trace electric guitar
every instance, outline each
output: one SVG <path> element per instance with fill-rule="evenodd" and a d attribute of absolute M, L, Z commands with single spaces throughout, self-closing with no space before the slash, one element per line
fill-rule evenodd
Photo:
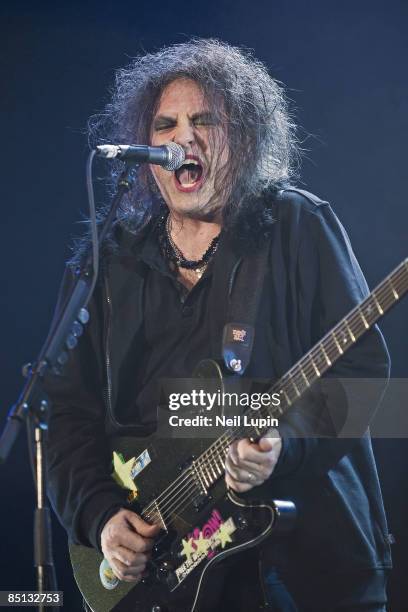
<path fill-rule="evenodd" d="M 255 441 L 267 433 L 269 426 L 261 427 L 255 424 L 249 427 L 229 427 L 214 441 L 202 439 L 166 439 L 155 434 L 145 438 L 115 438 L 112 446 L 115 479 L 129 490 L 130 499 L 135 499 L 135 509 L 146 522 L 159 524 L 162 528 L 153 551 L 148 577 L 138 584 L 118 581 L 102 555 L 93 549 L 77 545 L 70 545 L 70 555 L 76 582 L 92 612 L 181 612 L 199 612 L 204 609 L 203 591 L 220 562 L 232 555 L 256 546 L 269 536 L 292 526 L 295 515 L 294 505 L 288 501 L 257 501 L 250 495 L 238 495 L 226 488 L 224 483 L 225 457 L 231 442 L 243 436 Z M 260 418 L 281 417 L 328 369 L 408 291 L 408 260 L 407 258 L 279 380 L 269 388 L 270 395 L 279 394 L 279 405 L 262 406 L 257 412 Z M 197 376 L 215 378 L 222 375 L 220 364 L 209 359 L 199 364 Z M 177 603 L 181 598 L 184 602 L 182 609 Z"/>

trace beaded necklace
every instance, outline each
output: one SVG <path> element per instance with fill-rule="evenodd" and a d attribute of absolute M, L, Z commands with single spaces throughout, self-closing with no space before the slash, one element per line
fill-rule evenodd
<path fill-rule="evenodd" d="M 164 219 L 163 217 L 162 226 L 162 238 L 161 242 L 164 254 L 168 260 L 174 263 L 178 267 L 194 271 L 198 278 L 201 278 L 211 258 L 215 253 L 218 247 L 220 235 L 217 235 L 211 242 L 208 248 L 199 260 L 190 260 L 186 259 L 181 251 L 172 239 L 169 225 L 170 223 L 170 216 L 168 215 L 164 223 Z"/>

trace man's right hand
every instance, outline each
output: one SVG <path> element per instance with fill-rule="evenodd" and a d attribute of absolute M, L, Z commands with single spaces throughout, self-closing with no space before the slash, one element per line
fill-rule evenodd
<path fill-rule="evenodd" d="M 120 580 L 129 582 L 134 581 L 139 583 L 146 568 L 146 564 L 150 557 L 150 552 L 154 544 L 154 537 L 160 532 L 160 526 L 148 524 L 132 511 L 122 509 L 107 521 L 101 532 L 101 547 L 104 555 L 114 573 Z"/>

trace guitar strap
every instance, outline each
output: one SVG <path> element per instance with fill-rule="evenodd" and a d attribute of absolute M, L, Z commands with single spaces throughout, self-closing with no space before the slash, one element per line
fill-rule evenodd
<path fill-rule="evenodd" d="M 238 255 L 230 243 L 228 236 L 224 235 L 221 241 L 220 246 L 214 265 L 210 303 L 211 321 L 212 351 L 216 359 L 222 359 L 228 370 L 240 375 L 244 373 L 250 361 L 254 340 L 255 326 L 267 265 L 270 240 L 264 241 L 255 252 L 245 256 Z"/>

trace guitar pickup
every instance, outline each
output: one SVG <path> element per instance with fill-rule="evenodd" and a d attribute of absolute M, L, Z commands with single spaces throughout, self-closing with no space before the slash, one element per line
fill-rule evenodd
<path fill-rule="evenodd" d="M 208 504 L 212 499 L 210 495 L 200 492 L 195 497 L 192 503 L 195 510 L 198 512 L 202 510 L 204 506 Z"/>

